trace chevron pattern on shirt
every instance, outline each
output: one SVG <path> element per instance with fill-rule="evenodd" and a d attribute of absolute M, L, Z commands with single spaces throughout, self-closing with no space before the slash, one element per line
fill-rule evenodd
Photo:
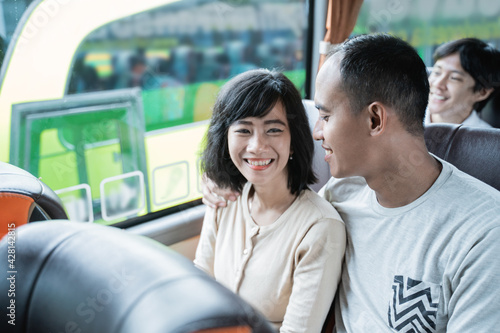
<path fill-rule="evenodd" d="M 436 331 L 436 317 L 440 291 L 438 285 L 416 280 L 400 275 L 396 275 L 392 286 L 393 292 L 393 296 L 390 302 L 388 312 L 388 322 L 390 327 L 399 332 L 410 333 L 432 333 Z"/>

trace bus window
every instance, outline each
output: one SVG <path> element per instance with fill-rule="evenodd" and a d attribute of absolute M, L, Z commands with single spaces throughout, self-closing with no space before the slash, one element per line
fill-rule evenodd
<path fill-rule="evenodd" d="M 111 223 L 132 215 L 149 210 L 149 204 L 145 197 L 147 170 L 144 158 L 144 122 L 139 88 L 133 88 L 107 92 L 93 93 L 71 96 L 65 99 L 40 102 L 20 103 L 13 106 L 12 125 L 20 130 L 12 133 L 11 140 L 12 148 L 12 161 L 26 170 L 37 170 L 46 184 L 60 184 L 55 193 L 64 194 L 61 198 L 71 219 L 83 222 L 101 221 Z"/>
<path fill-rule="evenodd" d="M 80 2 L 36 1 L 26 10 L 5 59 L 11 64 L 2 66 L 3 82 L 0 109 L 12 111 L 0 111 L 6 131 L 0 131 L 1 158 L 19 166 L 39 177 L 60 195 L 72 220 L 113 224 L 193 202 L 198 203 L 201 196 L 200 173 L 198 156 L 216 95 L 220 87 L 231 77 L 252 68 L 276 68 L 284 72 L 305 96 L 306 68 L 305 52 L 308 33 L 307 2 L 303 0 L 197 1 L 149 0 L 145 2 L 124 3 L 116 0 L 105 1 L 105 6 L 120 5 L 120 12 L 103 10 L 103 1 L 87 1 L 84 10 Z M 53 47 L 57 52 L 35 52 L 34 44 L 66 39 Z M 67 30 L 72 29 L 75 36 L 83 30 L 68 26 L 68 22 L 89 32 L 68 42 Z M 36 53 L 38 63 L 19 66 L 21 55 L 28 61 Z M 37 78 L 21 82 L 29 74 L 37 73 Z M 127 102 L 116 96 L 133 96 Z M 24 87 L 24 94 L 13 95 Z"/>
<path fill-rule="evenodd" d="M 28 6 L 34 1 L 32 0 L 3 0 L 0 9 L 0 42 L 1 40 L 0 48 L 0 64 L 7 50 L 7 47 L 13 36 L 16 28 Z"/>
<path fill-rule="evenodd" d="M 478 0 L 472 1 L 453 0 L 443 1 L 405 1 L 371 0 L 363 2 L 353 34 L 358 34 L 382 32 L 387 32 L 397 36 L 408 42 L 415 47 L 427 66 L 432 66 L 432 54 L 436 47 L 445 42 L 460 38 L 471 37 L 479 38 L 498 48 L 500 44 L 500 27 L 498 19 L 500 12 L 500 1 L 482 1 Z"/>
<path fill-rule="evenodd" d="M 303 90 L 305 78 L 305 62 L 302 56 L 304 47 L 306 20 L 303 10 L 305 4 L 301 1 L 277 2 L 272 1 L 236 3 L 228 2 L 212 2 L 198 3 L 182 1 L 112 22 L 92 32 L 82 43 L 75 55 L 71 72 L 67 81 L 67 94 L 137 87 L 141 87 L 145 112 L 146 130 L 150 131 L 209 119 L 210 109 L 219 88 L 228 78 L 247 70 L 261 67 L 282 69 Z"/>

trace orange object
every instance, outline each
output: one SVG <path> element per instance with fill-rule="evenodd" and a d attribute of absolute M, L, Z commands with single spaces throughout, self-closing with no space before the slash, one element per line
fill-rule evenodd
<path fill-rule="evenodd" d="M 27 223 L 34 207 L 34 202 L 33 198 L 20 194 L 4 192 L 0 194 L 0 238 L 7 234 L 9 230 L 16 228 L 19 226 Z"/>
<path fill-rule="evenodd" d="M 351 34 L 354 28 L 363 0 L 329 0 L 325 28 L 326 26 L 326 33 L 323 41 L 332 44 L 332 45 L 344 42 Z M 318 71 L 320 69 L 326 58 L 326 54 L 320 54 Z"/>

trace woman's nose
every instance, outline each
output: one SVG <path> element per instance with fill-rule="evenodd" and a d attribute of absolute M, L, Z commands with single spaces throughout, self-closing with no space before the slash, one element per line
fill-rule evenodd
<path fill-rule="evenodd" d="M 251 152 L 259 152 L 265 149 L 267 145 L 266 139 L 261 135 L 256 133 L 250 138 L 247 150 Z"/>

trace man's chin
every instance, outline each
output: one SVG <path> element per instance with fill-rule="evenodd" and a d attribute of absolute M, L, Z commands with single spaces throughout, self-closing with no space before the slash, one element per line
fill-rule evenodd
<path fill-rule="evenodd" d="M 446 105 L 449 104 L 444 102 L 446 101 L 429 101 L 427 109 L 429 113 L 434 114 L 442 113 L 443 112 L 449 109 L 449 106 Z"/>
<path fill-rule="evenodd" d="M 438 114 L 442 112 L 442 108 L 433 107 L 429 106 L 428 108 L 428 112 L 431 114 Z"/>
<path fill-rule="evenodd" d="M 330 168 L 330 175 L 334 178 L 340 179 L 341 178 L 345 178 L 346 176 L 346 175 L 340 172 L 338 172 L 340 171 L 331 167 Z"/>

